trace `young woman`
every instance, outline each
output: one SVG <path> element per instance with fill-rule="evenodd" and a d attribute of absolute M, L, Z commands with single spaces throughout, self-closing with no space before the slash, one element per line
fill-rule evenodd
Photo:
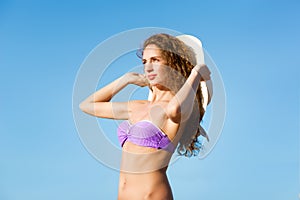
<path fill-rule="evenodd" d="M 200 82 L 210 79 L 210 72 L 205 65 L 197 65 L 195 55 L 192 49 L 180 40 L 168 34 L 158 34 L 152 36 L 145 41 L 143 47 L 140 52 L 144 68 L 144 74 L 140 74 L 131 72 L 125 74 L 96 92 L 90 96 L 80 104 L 81 110 L 89 114 L 97 117 L 124 120 L 118 128 L 118 136 L 122 150 L 122 155 L 119 186 L 118 200 L 139 200 L 143 199 L 164 200 L 169 200 L 173 199 L 172 191 L 166 175 L 168 164 L 172 155 L 175 150 L 181 155 L 188 156 L 195 155 L 200 149 L 198 138 L 200 134 L 200 129 L 199 124 L 204 114 L 204 110 L 202 105 L 203 99 L 201 91 Z M 136 100 L 125 102 L 111 102 L 112 97 L 129 84 L 132 84 L 143 87 L 148 86 L 152 92 L 152 97 L 148 100 Z"/>

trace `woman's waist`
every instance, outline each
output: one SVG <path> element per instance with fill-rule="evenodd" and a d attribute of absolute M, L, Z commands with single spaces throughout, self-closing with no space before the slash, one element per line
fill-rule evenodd
<path fill-rule="evenodd" d="M 168 166 L 167 166 L 160 169 L 154 170 L 150 172 L 140 173 L 136 172 L 138 173 L 132 172 L 120 171 L 120 177 L 121 177 L 125 178 L 129 180 L 134 180 L 132 181 L 139 179 L 152 179 L 163 180 L 167 179 L 166 171 L 167 171 Z"/>
<path fill-rule="evenodd" d="M 132 189 L 137 190 L 134 192 L 138 191 L 146 193 L 151 193 L 155 191 L 159 190 L 159 188 L 163 188 L 167 189 L 170 187 L 166 173 L 166 170 L 161 170 L 155 171 L 150 173 L 140 174 L 139 174 L 120 172 L 120 189 L 124 191 L 126 190 L 128 191 Z"/>

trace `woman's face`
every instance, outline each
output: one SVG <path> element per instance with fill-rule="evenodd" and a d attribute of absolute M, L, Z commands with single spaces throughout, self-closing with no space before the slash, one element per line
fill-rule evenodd
<path fill-rule="evenodd" d="M 164 84 L 166 80 L 168 72 L 167 73 L 167 68 L 165 64 L 166 63 L 164 59 L 163 59 L 161 55 L 161 51 L 156 45 L 152 44 L 151 44 L 147 46 L 146 47 L 143 52 L 143 56 L 142 61 L 144 65 L 144 70 L 146 77 L 148 80 L 150 84 L 150 86 L 155 86 L 160 85 L 165 86 Z"/>

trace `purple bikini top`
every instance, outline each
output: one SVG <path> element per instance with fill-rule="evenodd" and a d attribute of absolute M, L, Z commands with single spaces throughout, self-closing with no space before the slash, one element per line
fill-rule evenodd
<path fill-rule="evenodd" d="M 127 120 L 122 122 L 119 126 L 117 131 L 118 133 L 118 138 L 121 146 L 123 147 L 124 144 L 127 140 L 137 145 L 148 147 L 156 148 L 159 149 L 163 149 L 172 153 L 174 152 L 175 148 L 173 144 L 170 140 L 165 133 L 164 134 L 160 128 L 159 128 L 149 120 L 142 120 L 134 124 L 129 124 L 131 123 Z"/>

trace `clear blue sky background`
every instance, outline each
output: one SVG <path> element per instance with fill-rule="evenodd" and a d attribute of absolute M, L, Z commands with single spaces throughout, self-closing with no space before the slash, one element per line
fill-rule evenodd
<path fill-rule="evenodd" d="M 172 29 L 185 33 L 200 36 L 206 49 L 217 65 L 223 78 L 227 99 L 227 116 L 221 137 L 212 153 L 205 160 L 191 159 L 181 159 L 169 168 L 168 173 L 176 200 L 187 199 L 217 200 L 221 199 L 242 200 L 290 200 L 298 198 L 299 188 L 299 91 L 300 0 L 279 1 L 278 0 L 176 1 L 106 1 L 15 1 L 1 0 L 0 5 L 0 170 L 0 200 L 49 200 L 116 199 L 118 183 L 118 172 L 102 165 L 89 154 L 80 142 L 72 116 L 72 91 L 77 71 L 84 59 L 93 48 L 108 37 L 129 29 L 153 26 Z"/>

